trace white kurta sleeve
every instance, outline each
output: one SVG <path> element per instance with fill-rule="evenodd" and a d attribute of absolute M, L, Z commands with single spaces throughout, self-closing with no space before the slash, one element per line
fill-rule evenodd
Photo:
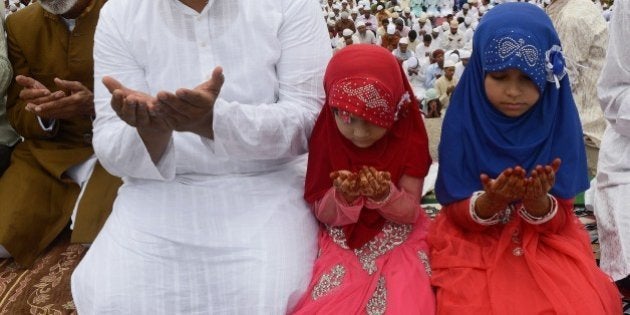
<path fill-rule="evenodd" d="M 116 13 L 111 6 L 105 5 L 101 11 L 94 39 L 94 97 L 96 117 L 93 123 L 93 145 L 95 153 L 102 165 L 112 174 L 116 176 L 160 180 L 172 180 L 175 175 L 175 162 L 172 138 L 158 165 L 154 164 L 145 146 L 136 129 L 121 120 L 113 110 L 110 103 L 111 95 L 102 82 L 102 78 L 106 75 L 111 76 L 129 88 L 149 93 L 143 70 L 131 55 L 128 48 L 129 44 L 124 41 L 124 30 L 121 23 L 116 23 Z"/>
<path fill-rule="evenodd" d="M 630 22 L 630 1 L 619 1 L 619 3 L 615 3 L 615 7 L 609 28 L 609 42 L 606 61 L 598 84 L 598 94 L 605 117 L 611 124 L 615 131 L 623 136 L 630 137 L 630 62 L 630 50 L 625 43 L 630 36 L 630 29 L 628 26 Z"/>
<path fill-rule="evenodd" d="M 299 155 L 306 152 L 310 133 L 324 100 L 323 81 L 323 70 L 331 55 L 327 33 L 324 23 L 320 21 L 321 12 L 315 1 L 306 1 L 284 0 L 283 22 L 278 32 L 281 49 L 281 56 L 276 66 L 276 70 L 279 88 L 276 102 L 264 104 L 245 104 L 237 102 L 228 102 L 220 97 L 215 104 L 213 125 L 214 133 L 214 141 L 203 138 L 206 145 L 210 146 L 216 155 L 245 160 L 282 158 Z"/>

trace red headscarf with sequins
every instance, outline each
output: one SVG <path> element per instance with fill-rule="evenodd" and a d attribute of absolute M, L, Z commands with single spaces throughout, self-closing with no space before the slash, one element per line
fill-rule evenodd
<path fill-rule="evenodd" d="M 427 175 L 431 160 L 428 150 L 428 139 L 416 99 L 404 73 L 396 59 L 387 49 L 374 45 L 363 45 L 359 44 L 346 47 L 335 54 L 328 64 L 324 79 L 326 102 L 317 120 L 310 140 L 308 165 L 305 188 L 305 198 L 307 202 L 313 203 L 321 199 L 332 186 L 332 181 L 328 175 L 333 171 L 342 170 L 359 171 L 363 165 L 372 166 L 378 170 L 391 172 L 392 183 L 397 184 L 403 174 L 415 177 L 422 178 Z M 345 111 L 374 124 L 388 129 L 386 135 L 368 148 L 359 148 L 341 134 L 336 125 L 333 108 Z M 363 208 L 357 223 L 343 226 L 349 248 L 359 248 L 379 233 L 386 220 L 377 211 Z"/>

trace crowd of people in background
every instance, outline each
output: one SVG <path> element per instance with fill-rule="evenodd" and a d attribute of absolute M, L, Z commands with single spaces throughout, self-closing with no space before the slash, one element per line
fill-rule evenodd
<path fill-rule="evenodd" d="M 333 51 L 336 52 L 351 44 L 372 44 L 384 47 L 391 51 L 403 66 L 417 98 L 421 101 L 423 114 L 429 118 L 440 117 L 448 106 L 450 97 L 469 60 L 472 50 L 472 38 L 480 19 L 492 8 L 504 2 L 516 2 L 505 0 L 396 0 L 391 1 L 363 0 L 322 0 L 322 11 L 327 25 Z M 613 7 L 604 1 L 594 0 L 599 12 L 608 21 Z M 544 9 L 550 4 L 551 0 L 533 0 L 527 1 Z"/>

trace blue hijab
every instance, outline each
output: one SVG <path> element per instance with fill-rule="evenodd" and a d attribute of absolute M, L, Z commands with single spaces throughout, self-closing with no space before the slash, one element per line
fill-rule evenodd
<path fill-rule="evenodd" d="M 472 56 L 453 94 L 443 122 L 441 140 L 439 147 L 439 170 L 436 185 L 436 195 L 439 202 L 444 205 L 470 197 L 474 191 L 482 190 L 479 174 L 484 173 L 495 179 L 507 167 L 522 166 L 529 174 L 536 165 L 548 165 L 557 157 L 563 159 L 550 194 L 566 199 L 572 198 L 578 193 L 588 188 L 586 158 L 581 125 L 566 73 L 559 39 L 551 21 L 543 10 L 529 3 L 505 3 L 494 8 L 484 15 L 474 35 Z M 515 67 L 528 75 L 536 85 L 540 93 L 539 101 L 528 111 L 519 117 L 512 118 L 503 115 L 490 104 L 484 89 L 484 79 L 487 72 L 502 70 Z"/>

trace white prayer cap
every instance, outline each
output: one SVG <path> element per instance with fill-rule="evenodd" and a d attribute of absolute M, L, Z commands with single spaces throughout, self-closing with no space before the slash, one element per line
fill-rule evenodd
<path fill-rule="evenodd" d="M 551 2 L 551 0 L 544 0 L 544 4 L 545 4 L 549 5 Z"/>
<path fill-rule="evenodd" d="M 450 28 L 457 28 L 459 27 L 459 23 L 457 22 L 458 21 L 454 19 L 450 21 Z"/>
<path fill-rule="evenodd" d="M 396 12 L 395 12 L 391 14 L 391 18 L 393 19 L 397 19 L 399 18 L 399 14 Z"/>
<path fill-rule="evenodd" d="M 424 13 L 422 13 L 418 19 L 418 21 L 423 23 L 427 21 L 427 15 Z"/>
<path fill-rule="evenodd" d="M 432 32 L 436 33 L 440 33 L 440 31 L 441 31 L 439 27 L 436 27 L 432 29 Z"/>
<path fill-rule="evenodd" d="M 354 14 L 358 14 L 359 12 L 358 8 L 354 8 L 351 10 L 351 14 L 354 13 Z"/>
<path fill-rule="evenodd" d="M 467 2 L 472 4 L 477 3 L 477 0 L 468 0 Z"/>
<path fill-rule="evenodd" d="M 470 25 L 472 22 L 472 18 L 470 16 L 466 16 L 464 19 L 464 23 L 467 25 Z"/>
<path fill-rule="evenodd" d="M 404 37 L 400 39 L 398 43 L 401 44 L 409 44 L 409 41 L 407 37 Z"/>
<path fill-rule="evenodd" d="M 364 21 L 359 21 L 355 23 L 355 26 L 358 28 L 363 26 L 367 26 L 366 25 Z"/>
<path fill-rule="evenodd" d="M 455 67 L 455 62 L 451 59 L 449 58 L 444 60 L 443 68 Z M 452 55 L 454 55 L 453 53 Z"/>
<path fill-rule="evenodd" d="M 328 15 L 329 18 L 334 18 L 335 16 L 336 15 L 332 12 L 329 12 Z"/>
<path fill-rule="evenodd" d="M 376 4 L 377 2 L 377 0 L 372 0 L 372 4 Z"/>
<path fill-rule="evenodd" d="M 471 6 L 467 3 L 463 4 L 462 8 L 465 9 L 469 9 L 470 7 Z"/>
<path fill-rule="evenodd" d="M 10 4 L 9 6 L 9 10 L 12 12 L 16 12 L 18 9 L 16 5 L 14 4 Z"/>
<path fill-rule="evenodd" d="M 336 26 L 336 24 L 334 20 L 328 20 L 327 25 L 332 27 Z"/>
<path fill-rule="evenodd" d="M 363 9 L 365 7 L 361 4 L 360 4 L 358 5 L 357 5 L 356 9 L 357 7 L 357 10 Z"/>
<path fill-rule="evenodd" d="M 405 62 L 407 68 L 416 68 L 418 65 L 418 59 L 414 57 L 410 58 L 408 58 Z"/>
<path fill-rule="evenodd" d="M 340 10 L 341 8 L 342 7 L 338 4 L 334 4 L 332 7 L 332 9 L 335 9 Z"/>
<path fill-rule="evenodd" d="M 388 24 L 387 29 L 387 34 L 392 35 L 395 33 L 396 29 L 395 25 L 393 23 L 389 23 L 391 24 Z"/>
<path fill-rule="evenodd" d="M 401 7 L 399 6 L 395 6 L 394 9 L 394 11 L 398 12 L 402 11 Z"/>
<path fill-rule="evenodd" d="M 351 36 L 355 33 L 350 29 L 347 28 L 342 31 L 342 36 L 347 37 Z"/>
<path fill-rule="evenodd" d="M 347 4 L 348 3 L 347 0 L 342 0 L 341 3 L 343 4 Z"/>
<path fill-rule="evenodd" d="M 485 13 L 487 11 L 486 7 L 481 6 L 478 10 L 480 11 L 478 12 L 482 14 Z M 544 0 L 546 1 L 548 0 Z"/>
<path fill-rule="evenodd" d="M 340 13 L 340 17 L 346 19 L 349 17 L 349 13 L 347 11 L 343 11 Z"/>
<path fill-rule="evenodd" d="M 378 12 L 379 11 L 383 9 L 383 6 L 382 5 L 378 5 L 377 8 Z"/>
<path fill-rule="evenodd" d="M 410 13 L 411 11 L 409 7 L 405 7 L 403 11 L 405 13 Z"/>
<path fill-rule="evenodd" d="M 434 88 L 429 88 L 425 93 L 425 99 L 428 101 L 434 100 L 439 98 L 439 96 L 436 89 Z"/>
<path fill-rule="evenodd" d="M 442 29 L 445 31 L 449 30 L 450 27 L 448 22 L 444 21 L 441 25 Z"/>
<path fill-rule="evenodd" d="M 460 49 L 459 52 L 459 59 L 469 59 L 471 56 L 471 52 L 470 50 Z"/>
<path fill-rule="evenodd" d="M 426 14 L 428 18 L 434 17 L 434 14 L 431 12 L 427 12 Z"/>

